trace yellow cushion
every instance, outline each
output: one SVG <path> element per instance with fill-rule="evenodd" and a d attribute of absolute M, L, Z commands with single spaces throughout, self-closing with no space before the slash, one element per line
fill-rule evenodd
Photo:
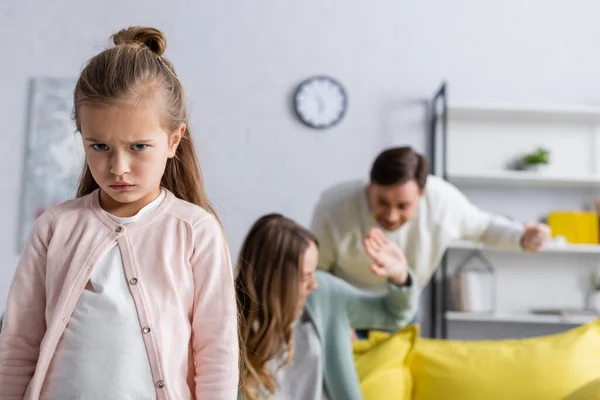
<path fill-rule="evenodd" d="M 592 323 L 556 335 L 520 340 L 486 341 L 448 341 L 429 339 L 418 339 L 409 359 L 414 385 L 414 400 L 480 400 L 484 399 L 505 400 L 525 399 L 530 400 L 559 400 L 600 376 L 600 319 Z"/>
<path fill-rule="evenodd" d="M 564 400 L 596 400 L 600 399 L 600 378 L 590 382 L 573 393 L 563 399 Z"/>
<path fill-rule="evenodd" d="M 412 399 L 412 380 L 407 359 L 418 335 L 418 325 L 412 325 L 393 334 L 381 332 L 371 332 L 367 340 L 358 341 L 354 343 L 354 355 L 356 367 L 364 400 L 380 400 L 384 399 L 407 400 Z"/>

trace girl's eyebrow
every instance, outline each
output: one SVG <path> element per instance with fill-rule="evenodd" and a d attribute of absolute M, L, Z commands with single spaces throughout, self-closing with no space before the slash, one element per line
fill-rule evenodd
<path fill-rule="evenodd" d="M 152 139 L 135 139 L 137 140 L 133 141 L 126 143 L 126 144 L 130 145 L 144 143 L 150 143 L 155 141 Z"/>
<path fill-rule="evenodd" d="M 127 142 L 126 144 L 130 145 L 134 144 L 145 143 L 150 143 L 155 141 L 152 139 L 136 139 L 135 141 Z M 101 143 L 105 141 L 93 138 L 84 138 L 84 141 Z"/>

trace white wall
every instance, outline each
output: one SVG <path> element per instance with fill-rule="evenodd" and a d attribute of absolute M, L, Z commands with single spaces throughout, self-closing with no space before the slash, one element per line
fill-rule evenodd
<path fill-rule="evenodd" d="M 112 32 L 131 24 L 150 24 L 164 30 L 169 41 L 167 54 L 175 65 L 188 93 L 193 126 L 209 193 L 222 217 L 235 255 L 250 224 L 262 213 L 280 211 L 307 225 L 319 192 L 338 181 L 365 176 L 376 152 L 392 144 L 407 143 L 424 150 L 424 101 L 444 77 L 449 80 L 451 100 L 547 103 L 594 102 L 600 99 L 600 59 L 597 46 L 600 29 L 597 19 L 600 4 L 592 0 L 570 2 L 555 0 L 481 2 L 464 0 L 393 1 L 375 0 L 368 2 L 353 0 L 286 2 L 262 1 L 179 1 L 176 6 L 157 1 L 108 0 L 101 2 L 67 0 L 50 4 L 41 1 L 27 0 L 0 3 L 0 37 L 4 38 L 0 56 L 0 166 L 3 191 L 0 206 L 0 307 L 4 308 L 4 301 L 17 258 L 15 251 L 24 143 L 27 80 L 35 75 L 75 76 L 86 59 L 100 50 Z M 346 86 L 351 107 L 342 125 L 325 132 L 310 131 L 293 119 L 288 100 L 295 84 L 314 73 L 332 74 Z"/>

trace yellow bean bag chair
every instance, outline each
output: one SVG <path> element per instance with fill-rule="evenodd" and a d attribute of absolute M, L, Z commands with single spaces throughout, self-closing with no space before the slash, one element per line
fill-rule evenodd
<path fill-rule="evenodd" d="M 412 349 L 419 332 L 419 325 L 412 325 L 393 334 L 381 332 L 370 332 L 368 339 L 355 342 L 353 346 L 355 363 L 364 400 L 410 400 L 412 396 L 412 379 L 408 363 L 408 356 Z"/>
<path fill-rule="evenodd" d="M 564 400 L 596 400 L 600 399 L 600 378 L 590 382 L 573 393 L 563 399 Z"/>
<path fill-rule="evenodd" d="M 354 342 L 354 357 L 364 400 L 578 400 L 600 400 L 600 320 L 581 326 L 560 334 L 520 340 L 476 341 L 456 341 L 419 338 L 419 325 L 413 325 L 394 333 L 372 332 L 367 340 Z"/>
<path fill-rule="evenodd" d="M 594 322 L 557 335 L 518 340 L 480 341 L 459 341 L 418 338 L 409 357 L 409 363 L 413 379 L 414 391 L 413 400 L 562 400 L 571 393 L 600 377 L 600 319 Z M 593 399 L 600 399 L 600 393 Z M 596 384 L 591 390 L 598 388 Z"/>

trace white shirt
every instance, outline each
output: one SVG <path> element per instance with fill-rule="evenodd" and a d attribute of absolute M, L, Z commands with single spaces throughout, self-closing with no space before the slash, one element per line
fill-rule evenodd
<path fill-rule="evenodd" d="M 149 362 L 141 331 L 136 308 L 124 272 L 120 250 L 116 243 L 98 261 L 69 321 L 55 352 L 45 383 L 42 400 L 69 400 L 73 399 L 90 400 L 136 400 L 157 399 Z M 156 209 L 167 195 L 162 189 L 158 197 L 142 209 L 133 217 L 121 218 L 108 214 L 114 220 L 123 225 L 134 222 L 146 216 Z"/>
<path fill-rule="evenodd" d="M 319 268 L 324 269 L 360 288 L 374 292 L 384 292 L 386 288 L 385 279 L 371 273 L 369 267 L 372 261 L 364 251 L 363 240 L 372 227 L 379 227 L 389 239 L 397 244 L 403 251 L 420 287 L 425 287 L 439 264 L 444 253 L 453 240 L 460 239 L 485 242 L 489 246 L 518 249 L 520 239 L 524 231 L 523 225 L 499 216 L 492 215 L 481 210 L 469 201 L 456 187 L 436 176 L 429 176 L 416 216 L 396 231 L 388 232 L 382 229 L 374 218 L 368 205 L 365 181 L 353 182 L 338 186 L 324 193 L 317 206 L 313 219 L 312 228 L 319 240 Z"/>
<path fill-rule="evenodd" d="M 276 380 L 279 387 L 272 400 L 329 400 L 324 386 L 323 373 L 322 346 L 318 334 L 314 325 L 308 316 L 305 313 L 302 318 L 294 323 L 294 358 L 291 365 L 287 365 L 281 369 L 276 374 Z"/>

